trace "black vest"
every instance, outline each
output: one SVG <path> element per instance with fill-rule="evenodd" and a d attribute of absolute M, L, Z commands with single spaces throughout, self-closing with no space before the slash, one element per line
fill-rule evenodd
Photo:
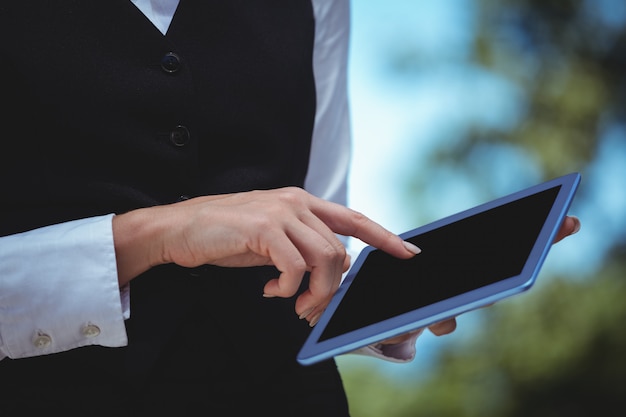
<path fill-rule="evenodd" d="M 1 149 L 0 236 L 73 219 L 174 202 L 184 197 L 304 184 L 315 112 L 315 89 L 312 67 L 314 16 L 309 0 L 182 0 L 166 36 L 162 35 L 129 0 L 4 1 L 0 6 L 0 27 L 4 58 L 0 66 L 3 99 Z M 294 398 L 313 389 L 308 385 L 317 378 L 330 390 L 343 395 L 333 364 L 302 368 L 294 360 L 309 328 L 295 316 L 293 300 L 262 298 L 262 287 L 277 272 L 272 268 L 227 269 L 208 267 L 191 270 L 165 265 L 140 276 L 131 283 L 131 318 L 127 323 L 129 347 L 116 349 L 89 347 L 37 358 L 0 361 L 0 406 L 14 402 L 16 413 L 28 402 L 41 404 L 41 409 L 86 411 L 90 415 L 99 415 L 90 406 L 92 399 L 104 416 L 136 409 L 158 412 L 170 408 L 179 415 L 187 406 L 227 403 L 241 405 L 258 393 L 260 399 L 268 395 L 284 396 L 288 386 Z M 9 396 L 1 385 L 10 382 L 15 392 Z M 58 378 L 74 382 L 70 386 L 51 383 Z M 322 369 L 332 376 L 315 377 Z"/>
<path fill-rule="evenodd" d="M 0 17 L 4 59 L 0 67 L 3 101 L 0 164 L 3 180 L 0 207 L 11 222 L 1 222 L 0 235 L 75 218 L 176 201 L 182 195 L 190 196 L 304 184 L 315 110 L 315 94 L 312 66 L 314 23 L 310 2 L 301 0 L 245 1 L 182 1 L 166 37 L 161 34 L 129 0 L 64 0 L 48 1 L 1 2 Z"/>

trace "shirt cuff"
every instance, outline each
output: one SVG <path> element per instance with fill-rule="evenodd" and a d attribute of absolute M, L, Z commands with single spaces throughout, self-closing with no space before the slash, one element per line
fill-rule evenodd
<path fill-rule="evenodd" d="M 124 317 L 128 315 L 128 289 L 119 290 L 112 227 L 113 214 L 63 223 L 0 238 L 0 353 L 0 357 L 20 358 L 54 353 L 89 345 L 116 347 L 127 345 Z"/>
<path fill-rule="evenodd" d="M 415 346 L 417 338 L 422 334 L 423 329 L 418 330 L 410 333 L 409 338 L 402 342 L 395 344 L 385 344 L 379 343 L 374 345 L 370 345 L 356 350 L 350 353 L 374 357 L 391 362 L 400 363 L 407 363 L 413 361 L 416 355 L 416 348 Z"/>

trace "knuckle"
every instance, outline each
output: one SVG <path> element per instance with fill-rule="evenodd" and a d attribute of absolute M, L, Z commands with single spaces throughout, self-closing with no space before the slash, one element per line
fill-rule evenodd
<path fill-rule="evenodd" d="M 320 253 L 323 260 L 329 262 L 343 262 L 347 254 L 347 253 L 343 245 L 334 245 L 329 243 L 323 247 Z"/>
<path fill-rule="evenodd" d="M 352 233 L 358 233 L 358 231 L 365 229 L 371 221 L 370 219 L 361 212 L 352 210 L 351 215 L 351 222 L 353 226 L 353 230 Z"/>
<path fill-rule="evenodd" d="M 297 205 L 304 204 L 305 200 L 307 197 L 307 193 L 303 189 L 296 187 L 287 187 L 280 190 L 278 196 L 283 203 L 290 205 Z"/>
<path fill-rule="evenodd" d="M 294 274 L 299 276 L 304 274 L 305 273 L 307 269 L 307 265 L 306 261 L 302 258 L 298 258 L 293 261 L 293 262 L 291 266 L 291 270 L 290 272 Z"/>
<path fill-rule="evenodd" d="M 303 259 L 299 258 L 300 259 L 294 259 L 290 264 L 285 267 L 281 274 L 281 277 L 279 281 L 279 286 L 282 294 L 286 296 L 293 296 L 298 290 L 303 277 L 307 270 L 307 264 Z"/>
<path fill-rule="evenodd" d="M 353 221 L 357 224 L 363 224 L 369 222 L 369 218 L 362 213 L 358 211 L 353 210 L 352 213 Z"/>

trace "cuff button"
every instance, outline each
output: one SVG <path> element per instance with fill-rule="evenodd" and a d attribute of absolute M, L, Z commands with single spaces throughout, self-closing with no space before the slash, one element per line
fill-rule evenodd
<path fill-rule="evenodd" d="M 40 349 L 44 349 L 49 347 L 52 343 L 52 338 L 48 335 L 44 333 L 40 332 L 39 331 L 33 339 L 33 344 L 36 348 Z"/>
<path fill-rule="evenodd" d="M 88 338 L 90 338 L 98 336 L 101 332 L 99 327 L 93 324 L 88 324 L 83 327 L 81 331 L 82 335 Z"/>

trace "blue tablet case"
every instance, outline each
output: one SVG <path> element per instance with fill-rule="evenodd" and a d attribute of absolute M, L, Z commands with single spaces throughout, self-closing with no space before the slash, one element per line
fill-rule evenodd
<path fill-rule="evenodd" d="M 327 308 L 305 342 L 297 356 L 298 363 L 308 365 L 426 326 L 528 290 L 533 284 L 570 206 L 581 179 L 580 173 L 571 173 L 480 205 L 399 235 L 420 247 L 423 252 L 408 260 L 400 260 L 370 246 L 362 250 Z"/>

